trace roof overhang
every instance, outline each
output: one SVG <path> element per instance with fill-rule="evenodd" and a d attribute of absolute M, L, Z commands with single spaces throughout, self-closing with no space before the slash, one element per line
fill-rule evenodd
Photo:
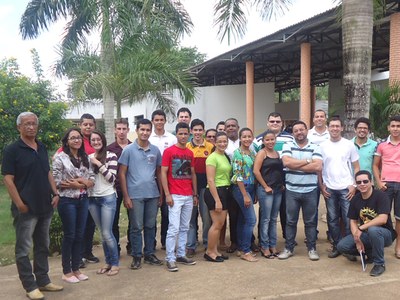
<path fill-rule="evenodd" d="M 245 63 L 251 60 L 254 64 L 254 83 L 274 82 L 276 91 L 282 91 L 300 86 L 300 45 L 306 42 L 311 44 L 311 81 L 312 85 L 320 85 L 331 79 L 337 79 L 342 77 L 342 34 L 341 25 L 337 18 L 337 7 L 250 43 L 232 50 L 191 68 L 198 80 L 199 86 L 209 86 L 246 84 L 246 72 Z M 400 0 L 388 0 L 385 18 L 377 21 L 373 31 L 373 43 L 372 68 L 381 71 L 387 71 L 389 67 L 389 30 L 390 24 L 389 15 L 400 10 Z"/>

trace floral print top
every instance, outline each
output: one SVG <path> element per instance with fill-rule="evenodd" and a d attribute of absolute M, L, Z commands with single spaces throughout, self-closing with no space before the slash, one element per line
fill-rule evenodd
<path fill-rule="evenodd" d="M 238 181 L 240 181 L 247 185 L 255 183 L 255 177 L 253 171 L 253 166 L 256 154 L 256 150 L 252 147 L 250 147 L 250 154 L 246 154 L 239 148 L 234 151 L 232 159 L 232 169 L 233 175 L 231 180 L 233 184 L 237 184 Z"/>
<path fill-rule="evenodd" d="M 55 157 L 53 163 L 53 176 L 57 186 L 59 190 L 60 197 L 79 198 L 83 194 L 87 194 L 87 191 L 83 189 L 79 190 L 80 189 L 62 188 L 60 186 L 61 182 L 66 180 L 80 177 L 94 181 L 95 179 L 95 175 L 91 167 L 87 168 L 81 163 L 80 168 L 76 168 L 72 163 L 70 158 L 65 152 L 59 152 Z"/>

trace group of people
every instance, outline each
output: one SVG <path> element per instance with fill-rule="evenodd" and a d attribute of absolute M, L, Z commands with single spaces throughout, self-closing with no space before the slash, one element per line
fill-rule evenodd
<path fill-rule="evenodd" d="M 119 274 L 120 243 L 119 220 L 121 203 L 127 209 L 129 221 L 127 250 L 132 257 L 131 269 L 139 270 L 142 262 L 159 266 L 164 264 L 156 255 L 156 239 L 158 206 L 161 211 L 161 248 L 166 250 L 167 271 L 178 271 L 177 263 L 188 265 L 197 264 L 193 258 L 198 244 L 198 215 L 202 220 L 202 240 L 205 251 L 204 259 L 211 262 L 222 263 L 230 257 L 222 252 L 235 253 L 242 259 L 249 262 L 257 261 L 257 251 L 265 258 L 287 259 L 294 255 L 299 214 L 302 210 L 309 260 L 319 260 L 316 244 L 318 233 L 318 210 L 320 195 L 324 197 L 327 209 L 328 233 L 332 242 L 332 250 L 327 257 L 334 258 L 342 254 L 353 260 L 361 254 L 374 264 L 370 276 L 379 276 L 385 271 L 384 248 L 392 244 L 400 230 L 400 173 L 396 171 L 400 164 L 400 116 L 392 117 L 388 126 L 389 136 L 387 140 L 379 144 L 369 138 L 370 123 L 367 118 L 359 118 L 354 125 L 356 136 L 351 141 L 342 137 L 343 124 L 339 117 L 333 116 L 328 121 L 325 111 L 317 110 L 313 118 L 314 127 L 308 130 L 306 123 L 300 120 L 293 123 L 291 133 L 283 131 L 284 122 L 280 113 L 270 113 L 267 119 L 267 130 L 255 138 L 250 128 L 240 128 L 237 120 L 232 118 L 219 122 L 216 127 L 206 130 L 203 120 L 193 119 L 189 108 L 180 108 L 177 114 L 177 123 L 174 134 L 165 130 L 166 114 L 160 109 L 152 113 L 151 120 L 143 119 L 136 123 L 137 138 L 134 142 L 128 141 L 129 124 L 126 119 L 117 120 L 115 127 L 116 140 L 107 146 L 105 135 L 95 128 L 95 118 L 88 113 L 82 116 L 79 128 L 69 128 L 62 139 L 62 146 L 54 156 L 51 171 L 45 146 L 36 139 L 39 124 L 37 116 L 29 112 L 21 113 L 16 120 L 21 139 L 5 148 L 1 172 L 12 201 L 12 209 L 17 236 L 16 247 L 16 261 L 20 278 L 29 298 L 40 299 L 44 297 L 41 291 L 60 291 L 62 287 L 51 283 L 48 274 L 49 227 L 53 211 L 57 206 L 63 226 L 62 260 L 63 280 L 68 283 L 78 283 L 89 278 L 79 270 L 84 267 L 82 257 L 91 262 L 99 262 L 91 252 L 94 228 L 88 221 L 90 216 L 101 233 L 105 263 L 96 273 L 111 276 Z M 277 222 L 279 214 L 286 247 L 281 251 L 277 249 Z M 259 202 L 258 245 L 253 234 L 257 221 L 254 204 Z M 229 217 L 230 246 L 224 243 L 228 215 Z M 34 269 L 29 262 L 29 250 L 34 243 Z M 395 231 L 390 216 L 393 202 L 396 221 Z M 396 240 L 395 256 L 400 259 L 400 241 Z"/>

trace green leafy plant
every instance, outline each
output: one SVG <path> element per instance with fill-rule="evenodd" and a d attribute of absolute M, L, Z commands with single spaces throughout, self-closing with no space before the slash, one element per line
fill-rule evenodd
<path fill-rule="evenodd" d="M 49 250 L 51 254 L 56 253 L 56 252 L 61 253 L 62 242 L 63 236 L 62 224 L 61 220 L 57 211 L 55 211 L 52 218 L 49 231 L 50 243 Z"/>

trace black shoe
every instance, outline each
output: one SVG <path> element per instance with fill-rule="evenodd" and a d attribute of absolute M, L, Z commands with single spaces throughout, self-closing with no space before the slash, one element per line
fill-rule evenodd
<path fill-rule="evenodd" d="M 177 257 L 176 260 L 177 263 L 181 263 L 187 265 L 195 265 L 196 263 L 197 262 L 193 260 L 188 258 L 185 256 L 181 257 Z"/>
<path fill-rule="evenodd" d="M 146 256 L 144 258 L 144 262 L 152 265 L 158 265 L 158 266 L 163 264 L 163 262 L 156 257 L 155 254 L 150 254 L 152 255 Z"/>
<path fill-rule="evenodd" d="M 335 246 L 330 253 L 328 255 L 329 258 L 335 258 L 341 255 L 341 254 L 336 248 Z"/>
<path fill-rule="evenodd" d="M 219 256 L 216 257 L 218 258 L 219 257 L 223 259 L 224 260 L 228 260 L 229 258 L 229 256 L 222 254 Z"/>
<path fill-rule="evenodd" d="M 86 266 L 86 259 L 84 258 L 82 258 L 79 265 L 79 269 L 86 268 L 87 264 Z"/>
<path fill-rule="evenodd" d="M 141 267 L 141 257 L 134 257 L 132 262 L 130 266 L 131 269 L 136 270 L 140 269 Z"/>
<path fill-rule="evenodd" d="M 89 253 L 89 254 L 84 256 L 84 257 L 88 263 L 98 263 L 101 261 L 98 258 L 93 255 L 93 253 Z"/>
<path fill-rule="evenodd" d="M 374 266 L 370 272 L 370 276 L 374 276 L 375 277 L 379 276 L 383 273 L 385 272 L 385 266 L 383 265 L 374 265 Z"/>
<path fill-rule="evenodd" d="M 206 253 L 204 255 L 204 259 L 208 260 L 206 261 L 215 262 L 224 262 L 224 259 L 220 256 L 218 256 L 214 259 Z"/>

